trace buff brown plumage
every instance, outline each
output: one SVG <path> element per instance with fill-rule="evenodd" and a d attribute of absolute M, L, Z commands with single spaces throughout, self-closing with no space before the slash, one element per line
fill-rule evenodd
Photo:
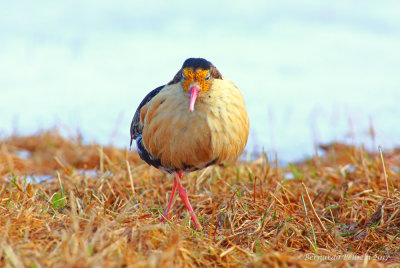
<path fill-rule="evenodd" d="M 163 215 L 163 220 L 167 217 L 177 188 L 196 226 L 196 229 L 201 229 L 199 225 L 189 202 L 186 191 L 179 182 L 183 173 L 202 169 L 210 165 L 236 160 L 243 151 L 247 142 L 249 131 L 249 121 L 243 97 L 238 88 L 229 80 L 221 75 L 214 65 L 203 59 L 191 59 L 187 60 L 171 82 L 154 90 L 148 94 L 139 106 L 132 121 L 131 128 L 131 139 L 135 139 L 139 154 L 144 161 L 151 165 L 170 173 L 176 173 L 174 185 L 167 209 Z"/>

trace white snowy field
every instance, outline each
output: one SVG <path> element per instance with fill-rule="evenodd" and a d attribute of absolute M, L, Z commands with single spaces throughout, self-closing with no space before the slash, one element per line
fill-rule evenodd
<path fill-rule="evenodd" d="M 148 91 L 171 80 L 187 57 L 203 57 L 213 62 L 224 76 L 232 80 L 243 91 L 251 122 L 251 134 L 248 146 L 249 151 L 264 149 L 268 152 L 277 151 L 280 159 L 291 161 L 313 153 L 313 142 L 343 141 L 365 145 L 373 150 L 377 144 L 386 149 L 400 145 L 400 1 L 345 0 L 329 1 L 215 1 L 207 0 L 199 2 L 177 1 L 3 1 L 0 10 L 0 136 L 7 136 L 16 131 L 21 134 L 27 134 L 56 125 L 72 133 L 80 130 L 86 142 L 96 141 L 106 144 L 112 143 L 121 148 L 129 146 L 129 128 L 132 117 L 139 103 Z M 376 140 L 374 145 L 369 134 L 371 121 L 376 132 Z"/>

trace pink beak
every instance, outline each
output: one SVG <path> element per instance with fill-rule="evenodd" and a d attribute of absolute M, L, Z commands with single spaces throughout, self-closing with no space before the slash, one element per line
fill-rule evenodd
<path fill-rule="evenodd" d="M 190 101 L 190 112 L 193 112 L 194 108 L 195 102 L 201 90 L 198 84 L 197 83 L 193 83 L 189 85 Z"/>

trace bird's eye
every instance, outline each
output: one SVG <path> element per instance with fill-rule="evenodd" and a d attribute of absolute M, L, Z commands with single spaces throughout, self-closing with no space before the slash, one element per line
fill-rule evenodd
<path fill-rule="evenodd" d="M 211 76 L 209 72 L 205 78 L 205 82 L 206 81 L 210 80 L 210 76 Z"/>
<path fill-rule="evenodd" d="M 182 72 L 181 75 L 181 79 L 182 81 L 186 80 L 186 78 L 184 72 Z"/>

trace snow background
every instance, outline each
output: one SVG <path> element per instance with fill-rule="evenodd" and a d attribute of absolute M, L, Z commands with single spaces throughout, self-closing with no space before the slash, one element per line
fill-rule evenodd
<path fill-rule="evenodd" d="M 149 91 L 171 80 L 187 57 L 203 57 L 214 63 L 224 76 L 232 80 L 241 90 L 245 98 L 251 124 L 251 132 L 247 150 L 251 152 L 259 151 L 263 148 L 270 154 L 277 150 L 279 159 L 290 162 L 314 153 L 314 142 L 342 141 L 364 145 L 374 151 L 379 144 L 385 149 L 400 145 L 400 1 L 347 0 L 325 1 L 216 1 L 206 0 L 199 2 L 177 1 L 31 1 L 2 1 L 0 12 L 0 135 L 4 137 L 14 133 L 27 134 L 56 125 L 62 127 L 67 134 L 81 132 L 85 142 L 95 141 L 106 145 L 111 143 L 121 148 L 129 147 L 129 129 L 131 120 L 139 103 Z M 371 122 L 376 132 L 375 145 L 369 134 Z"/>

